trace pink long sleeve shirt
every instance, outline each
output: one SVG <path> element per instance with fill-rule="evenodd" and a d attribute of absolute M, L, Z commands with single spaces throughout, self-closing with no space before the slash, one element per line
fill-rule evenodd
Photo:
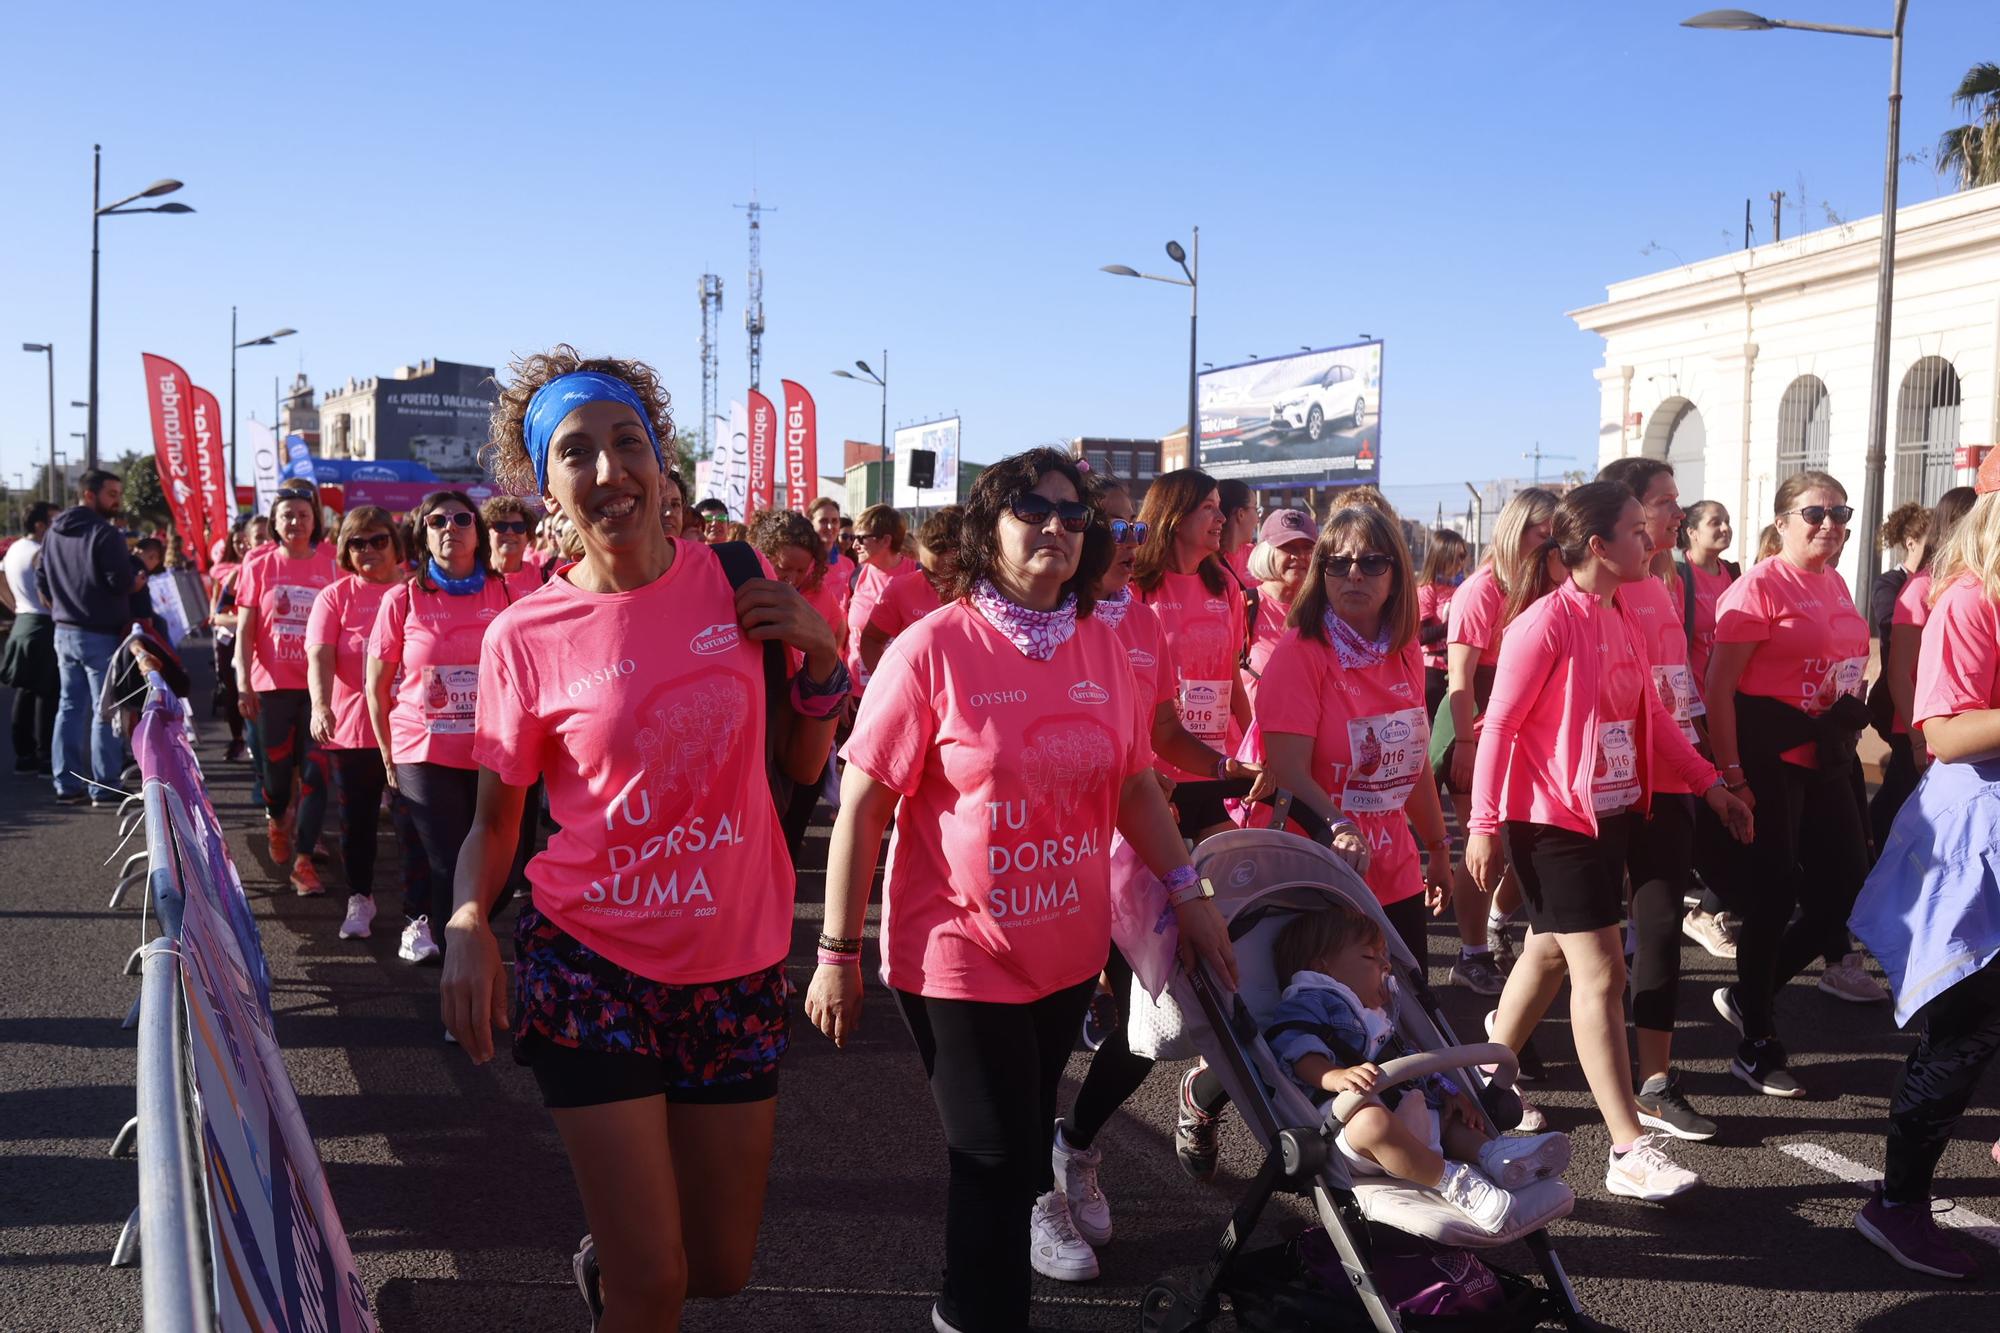
<path fill-rule="evenodd" d="M 1627 611 L 1609 607 L 1568 581 L 1535 603 L 1508 628 L 1476 762 L 1469 833 L 1494 835 L 1503 821 L 1542 823 L 1593 837 L 1599 829 L 1593 794 L 1602 764 L 1605 727 L 1631 722 L 1630 752 L 1636 760 L 1638 796 L 1632 808 L 1644 811 L 1656 786 L 1652 770 L 1661 762 L 1693 791 L 1704 791 L 1716 782 L 1715 770 L 1687 741 L 1652 689 L 1640 689 L 1633 719 L 1602 717 L 1606 659 L 1636 662 L 1642 671 L 1650 668 L 1648 645 Z"/>

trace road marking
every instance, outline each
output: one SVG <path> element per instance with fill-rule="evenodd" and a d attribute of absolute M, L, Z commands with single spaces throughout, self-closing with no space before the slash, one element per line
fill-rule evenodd
<path fill-rule="evenodd" d="M 1849 1183 L 1872 1186 L 1882 1180 L 1881 1173 L 1821 1146 L 1807 1142 L 1792 1142 L 1778 1145 L 1781 1152 Z M 1934 1216 L 1940 1225 L 1960 1230 L 1994 1248 L 2000 1248 L 2000 1224 L 1961 1204 L 1946 1212 Z"/>
<path fill-rule="evenodd" d="M 935 1301 L 938 1294 L 934 1291 L 832 1287 L 767 1285 L 750 1285 L 744 1291 L 782 1295 L 828 1297 L 889 1298 Z M 1131 1309 L 1135 1303 L 1131 1300 L 1078 1297 L 1038 1297 L 1032 1302 L 1037 1305 L 1065 1305 Z"/>

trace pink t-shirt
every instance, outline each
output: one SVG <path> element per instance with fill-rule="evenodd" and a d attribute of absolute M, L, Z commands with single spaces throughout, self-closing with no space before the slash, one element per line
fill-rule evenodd
<path fill-rule="evenodd" d="M 1481 648 L 1480 666 L 1497 666 L 1503 633 L 1501 623 L 1505 608 L 1505 596 L 1489 562 L 1480 566 L 1460 585 L 1448 603 L 1447 644 L 1460 644 Z"/>
<path fill-rule="evenodd" d="M 1169 648 L 1154 610 L 1134 597 L 1128 600 L 1124 615 L 1114 629 L 1125 648 L 1132 676 L 1137 684 L 1150 735 L 1151 723 L 1161 704 L 1173 705 L 1177 697 L 1178 683 Z"/>
<path fill-rule="evenodd" d="M 1241 587 L 1246 588 L 1257 586 L 1257 581 L 1251 575 L 1248 568 L 1248 560 L 1257 543 L 1251 542 L 1242 545 L 1224 557 L 1224 562 L 1234 579 Z"/>
<path fill-rule="evenodd" d="M 846 605 L 846 626 L 845 639 L 853 692 L 858 695 L 862 693 L 870 675 L 863 665 L 860 655 L 860 640 L 876 605 L 891 580 L 896 576 L 917 569 L 917 563 L 908 556 L 901 556 L 894 567 L 886 571 L 872 564 L 860 564 L 858 575 Z"/>
<path fill-rule="evenodd" d="M 869 626 L 886 635 L 892 640 L 909 627 L 942 605 L 943 600 L 921 568 L 915 568 L 891 579 L 883 589 L 870 617 Z"/>
<path fill-rule="evenodd" d="M 1827 711 L 1843 693 L 1862 698 L 1870 635 L 1867 623 L 1855 608 L 1843 578 L 1831 566 L 1815 575 L 1776 555 L 1749 568 L 1718 600 L 1717 643 L 1748 642 L 1757 644 L 1738 682 L 1739 693 L 1782 701 L 1815 717 Z M 1804 767 L 1817 767 L 1816 747 L 1806 744 L 1781 753 L 1781 758 Z"/>
<path fill-rule="evenodd" d="M 324 540 L 305 557 L 289 557 L 279 547 L 261 548 L 245 561 L 238 577 L 236 596 L 239 606 L 254 606 L 258 614 L 251 666 L 251 686 L 257 692 L 307 689 L 307 679 L 304 648 L 307 623 L 316 594 L 340 576 L 334 562 L 333 542 Z"/>
<path fill-rule="evenodd" d="M 1914 713 L 1919 727 L 1931 718 L 2000 707 L 2000 607 L 1987 597 L 1979 580 L 1967 574 L 1954 579 L 1929 609 L 1918 661 Z"/>
<path fill-rule="evenodd" d="M 524 559 L 523 568 L 504 576 L 505 585 L 513 600 L 519 600 L 538 589 L 545 581 L 542 565 Z"/>
<path fill-rule="evenodd" d="M 1598 722 L 1591 791 L 1594 808 L 1600 816 L 1624 810 L 1640 801 L 1642 790 L 1637 749 L 1639 713 L 1646 706 L 1647 672 L 1646 650 L 1632 632 L 1651 637 L 1653 617 L 1602 615 L 1595 616 L 1600 661 L 1596 715 Z M 1645 583 L 1660 587 L 1658 580 L 1646 579 Z M 1656 780 L 1655 791 L 1663 789 Z"/>
<path fill-rule="evenodd" d="M 1150 759 L 1149 723 L 1118 635 L 1095 618 L 1085 618 L 1046 663 L 1029 659 L 997 632 L 969 602 L 955 602 L 903 633 L 883 656 L 843 757 L 901 796 L 886 880 L 882 924 L 885 984 L 935 998 L 1023 1004 L 1088 979 L 1102 970 L 1109 945 L 1110 842 L 1124 781 Z"/>
<path fill-rule="evenodd" d="M 1238 676 L 1238 660 L 1245 644 L 1245 607 L 1241 590 L 1226 578 L 1222 592 L 1211 593 L 1199 575 L 1168 572 L 1153 592 L 1134 591 L 1157 615 L 1177 673 L 1177 704 L 1181 723 L 1188 732 L 1219 751 L 1228 753 L 1232 714 L 1232 699 Z M 1176 780 L 1208 780 L 1214 774 L 1185 772 L 1161 760 L 1160 770 Z"/>
<path fill-rule="evenodd" d="M 833 633 L 835 643 L 844 646 L 847 633 L 843 575 L 837 576 L 837 568 L 830 566 L 817 586 L 810 591 L 802 594 L 826 622 Z M 851 564 L 838 569 L 852 569 Z"/>
<path fill-rule="evenodd" d="M 511 602 L 504 582 L 488 577 L 478 592 L 458 595 L 424 589 L 414 579 L 398 585 L 384 596 L 368 644 L 369 655 L 403 667 L 389 716 L 392 762 L 429 763 L 464 769 L 475 768 L 474 735 L 479 692 L 482 645 L 491 623 Z"/>
<path fill-rule="evenodd" d="M 1288 632 L 1286 623 L 1292 606 L 1264 592 L 1260 596 L 1248 655 L 1249 669 L 1240 673 L 1241 684 L 1254 714 L 1263 672 L 1277 644 Z"/>
<path fill-rule="evenodd" d="M 1930 596 L 1933 582 L 1930 570 L 1919 570 L 1909 576 L 1897 598 L 1892 611 L 1892 625 L 1908 625 L 1920 628 L 1926 625 L 1931 611 Z"/>
<path fill-rule="evenodd" d="M 569 934 L 624 968 L 664 983 L 687 984 L 734 978 L 778 963 L 789 951 L 795 878 L 771 799 L 765 764 L 763 649 L 737 628 L 734 592 L 714 553 L 701 544 L 675 539 L 673 565 L 659 580 L 631 592 L 597 594 L 580 591 L 562 574 L 491 622 L 480 659 L 480 698 L 472 759 L 515 787 L 543 778 L 559 831 L 528 867 L 535 907 Z"/>
<path fill-rule="evenodd" d="M 1381 903 L 1393 903 L 1423 892 L 1422 867 L 1403 807 L 1426 771 L 1429 729 L 1426 716 L 1421 647 L 1416 639 L 1372 668 L 1344 669 L 1331 645 L 1303 638 L 1290 629 L 1272 651 L 1247 749 L 1263 760 L 1262 737 L 1275 732 L 1312 738 L 1311 777 L 1365 833 L 1373 854 L 1365 879 Z"/>
<path fill-rule="evenodd" d="M 306 647 L 332 646 L 335 650 L 334 673 L 329 699 L 335 718 L 334 736 L 324 749 L 377 749 L 378 744 L 366 706 L 367 644 L 384 597 L 394 583 L 376 583 L 350 574 L 327 586 L 314 601 L 305 632 Z"/>
<path fill-rule="evenodd" d="M 1698 687 L 1704 688 L 1714 645 L 1718 602 L 1722 594 L 1735 580 L 1726 567 L 1719 566 L 1717 573 L 1709 574 L 1690 564 L 1685 567 L 1692 571 L 1695 594 L 1695 620 L 1692 649 L 1689 655 L 1689 665 Z"/>
<path fill-rule="evenodd" d="M 1447 650 L 1449 635 L 1449 608 L 1459 584 L 1433 583 L 1421 584 L 1418 589 L 1418 603 L 1419 625 L 1435 624 L 1447 627 L 1447 635 L 1423 650 L 1424 665 L 1428 668 L 1443 671 L 1447 669 Z"/>
<path fill-rule="evenodd" d="M 1699 745 L 1701 738 L 1693 720 L 1707 713 L 1700 681 L 1691 670 L 1687 639 L 1677 599 L 1661 579 L 1650 577 L 1620 588 L 1614 597 L 1640 635 L 1650 669 L 1650 684 L 1668 714 L 1691 743 Z M 1658 773 L 1654 789 L 1660 793 L 1687 794 L 1687 787 L 1670 769 Z"/>

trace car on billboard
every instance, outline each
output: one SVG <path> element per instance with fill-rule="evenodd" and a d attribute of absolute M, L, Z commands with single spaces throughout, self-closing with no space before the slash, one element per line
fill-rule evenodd
<path fill-rule="evenodd" d="M 1329 422 L 1347 421 L 1359 428 L 1366 411 L 1365 386 L 1354 366 L 1333 363 L 1320 375 L 1306 384 L 1278 395 L 1271 404 L 1271 427 L 1279 435 L 1304 433 L 1309 441 L 1319 442 Z"/>

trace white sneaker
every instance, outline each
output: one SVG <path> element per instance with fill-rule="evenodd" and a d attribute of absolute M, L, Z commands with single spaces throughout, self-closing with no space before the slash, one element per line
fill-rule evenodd
<path fill-rule="evenodd" d="M 1611 1194 L 1651 1201 L 1658 1201 L 1684 1193 L 1700 1183 L 1699 1174 L 1673 1162 L 1659 1146 L 1663 1139 L 1657 1134 L 1641 1135 L 1630 1151 L 1623 1154 L 1610 1152 L 1605 1187 Z"/>
<path fill-rule="evenodd" d="M 1048 1278 L 1066 1282 L 1079 1282 L 1097 1279 L 1100 1271 L 1096 1253 L 1078 1232 L 1072 1219 L 1066 1197 L 1060 1190 L 1053 1190 L 1037 1198 L 1030 1219 L 1030 1260 L 1035 1271 Z"/>
<path fill-rule="evenodd" d="M 1052 1161 L 1056 1190 L 1066 1196 L 1072 1221 L 1078 1233 L 1093 1247 L 1105 1244 L 1113 1237 L 1110 1206 L 1098 1183 L 1098 1169 L 1101 1162 L 1101 1150 L 1075 1148 L 1065 1140 L 1062 1121 L 1058 1119 L 1053 1140 Z"/>
<path fill-rule="evenodd" d="M 440 951 L 433 938 L 427 916 L 420 915 L 409 922 L 404 928 L 399 949 L 399 958 L 411 963 L 420 963 L 439 957 Z"/>
<path fill-rule="evenodd" d="M 1537 1107 L 1523 1099 L 1521 1103 L 1521 1117 L 1513 1132 L 1526 1135 L 1540 1134 L 1548 1130 L 1549 1121 L 1544 1113 Z"/>
<path fill-rule="evenodd" d="M 1557 1132 L 1518 1137 L 1501 1137 L 1488 1142 L 1479 1150 L 1477 1167 L 1504 1189 L 1513 1190 L 1532 1182 L 1560 1175 L 1570 1162 L 1572 1151 L 1568 1135 Z"/>
<path fill-rule="evenodd" d="M 1505 1230 L 1513 1196 L 1468 1164 L 1448 1161 L 1437 1192 L 1488 1235 L 1496 1235 Z"/>
<path fill-rule="evenodd" d="M 1889 992 L 1868 973 L 1865 964 L 1865 955 L 1856 951 L 1847 953 L 1840 962 L 1826 966 L 1818 980 L 1817 987 L 1820 991 L 1852 1003 L 1877 1003 L 1891 998 Z"/>
<path fill-rule="evenodd" d="M 376 915 L 377 908 L 371 895 L 351 894 L 347 901 L 345 916 L 339 930 L 339 939 L 364 939 L 370 937 L 372 922 Z"/>

